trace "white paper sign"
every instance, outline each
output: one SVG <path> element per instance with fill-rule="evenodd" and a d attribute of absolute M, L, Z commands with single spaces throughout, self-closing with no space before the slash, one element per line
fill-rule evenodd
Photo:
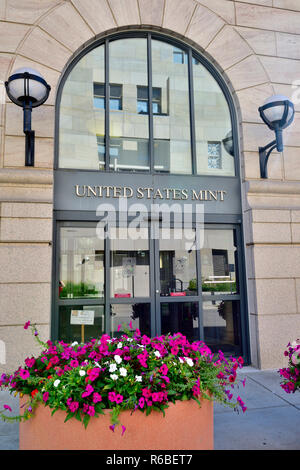
<path fill-rule="evenodd" d="M 94 325 L 94 311 L 84 310 L 71 310 L 71 314 L 70 323 L 74 325 Z"/>

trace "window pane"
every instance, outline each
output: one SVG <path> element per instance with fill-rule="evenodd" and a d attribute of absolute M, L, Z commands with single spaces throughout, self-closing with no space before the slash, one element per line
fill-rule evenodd
<path fill-rule="evenodd" d="M 150 304 L 146 303 L 137 303 L 133 304 L 111 304 L 111 336 L 116 337 L 121 336 L 124 332 L 122 329 L 124 323 L 129 330 L 129 323 L 132 322 L 132 329 L 135 330 L 136 328 L 140 329 L 142 335 L 151 335 L 151 325 Z M 121 325 L 121 328 L 118 332 L 118 326 Z"/>
<path fill-rule="evenodd" d="M 214 352 L 220 349 L 224 352 L 228 352 L 236 354 L 241 354 L 240 320 L 240 312 L 239 301 L 209 301 L 203 302 L 203 317 L 204 337 L 204 341 Z"/>
<path fill-rule="evenodd" d="M 161 331 L 164 336 L 169 333 L 173 334 L 179 332 L 186 336 L 189 341 L 194 341 L 199 340 L 199 310 L 197 302 L 181 303 L 182 302 L 176 303 L 161 303 Z"/>
<path fill-rule="evenodd" d="M 234 161 L 232 154 L 232 132 L 229 108 L 223 92 L 217 82 L 202 64 L 194 59 L 193 65 L 194 100 L 195 114 L 196 147 L 197 165 L 197 173 L 230 176 L 235 176 Z M 227 138 L 227 142 L 222 141 Z"/>
<path fill-rule="evenodd" d="M 82 341 L 88 341 L 94 338 L 99 338 L 105 331 L 105 322 L 104 307 L 103 305 L 97 306 L 93 305 L 87 306 L 59 306 L 59 339 L 65 342 L 71 342 L 76 341 L 79 343 Z M 82 311 L 86 317 L 87 316 L 92 324 L 80 325 Z"/>
<path fill-rule="evenodd" d="M 154 157 L 156 170 L 169 173 L 178 173 L 191 174 L 192 170 L 191 157 L 190 126 L 189 92 L 187 54 L 171 45 L 160 41 L 152 40 L 152 74 L 153 87 L 161 89 L 161 106 L 160 115 L 153 116 L 154 128 Z"/>
<path fill-rule="evenodd" d="M 184 238 L 178 239 L 181 234 L 181 230 L 175 229 L 168 230 L 160 229 L 160 251 L 159 255 L 160 271 L 160 294 L 163 296 L 176 296 L 197 295 L 197 283 L 196 260 L 196 251 L 191 249 L 194 241 L 188 242 Z"/>
<path fill-rule="evenodd" d="M 142 38 L 131 38 L 110 42 L 109 47 L 109 68 L 110 82 L 115 83 L 122 81 L 122 107 L 117 107 L 116 103 L 111 107 L 110 118 L 110 134 L 111 142 L 118 140 L 120 144 L 118 155 L 111 156 L 110 161 L 110 168 L 116 171 L 145 171 L 149 170 L 148 140 L 149 136 L 149 129 L 148 116 L 137 111 L 137 87 L 148 87 L 147 64 L 147 40 Z"/>
<path fill-rule="evenodd" d="M 232 294 L 238 292 L 237 277 L 236 278 L 237 266 L 237 252 L 235 240 L 235 232 L 232 230 L 218 230 L 206 229 L 204 233 L 204 244 L 201 250 L 202 287 L 203 293 L 207 292 L 211 292 L 211 294 Z"/>
<path fill-rule="evenodd" d="M 62 227 L 60 230 L 60 279 L 59 294 L 60 298 L 104 297 L 104 240 L 97 237 L 95 228 L 75 227 Z"/>
<path fill-rule="evenodd" d="M 149 252 L 148 229 L 141 229 L 141 234 L 144 239 L 135 239 L 130 237 L 136 233 L 135 230 L 119 228 L 120 229 L 111 229 L 114 233 L 115 237 L 112 236 L 111 243 L 111 263 L 110 274 L 111 282 L 111 297 L 119 298 L 126 297 L 149 297 Z"/>
<path fill-rule="evenodd" d="M 95 100 L 94 95 L 94 83 L 104 83 L 104 45 L 96 48 L 84 56 L 74 67 L 68 77 L 64 86 L 61 101 L 59 123 L 59 166 L 62 168 L 74 168 L 100 170 L 104 169 L 103 165 L 99 164 L 97 142 L 97 136 L 104 136 L 104 124 L 105 120 L 104 101 L 101 97 Z"/>

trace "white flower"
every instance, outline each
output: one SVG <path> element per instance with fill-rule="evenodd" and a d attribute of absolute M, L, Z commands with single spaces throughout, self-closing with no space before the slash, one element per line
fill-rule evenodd
<path fill-rule="evenodd" d="M 57 380 L 55 380 L 53 385 L 55 386 L 53 387 L 57 387 L 59 385 L 60 381 L 58 378 Z"/>
<path fill-rule="evenodd" d="M 115 363 L 112 363 L 111 365 L 110 363 L 109 372 L 115 372 L 117 369 L 117 367 Z"/>
<path fill-rule="evenodd" d="M 76 345 L 78 345 L 78 341 L 77 343 L 76 341 L 72 343 L 71 346 L 74 347 Z"/>
<path fill-rule="evenodd" d="M 119 371 L 121 376 L 125 377 L 127 376 L 127 372 L 126 368 L 122 367 L 121 367 Z"/>
<path fill-rule="evenodd" d="M 133 338 L 127 338 L 128 343 L 129 342 L 132 342 L 133 340 Z"/>
<path fill-rule="evenodd" d="M 121 349 L 122 348 L 122 344 L 120 341 L 117 346 L 118 349 Z"/>
<path fill-rule="evenodd" d="M 112 380 L 116 381 L 118 379 L 118 375 L 116 374 L 111 374 L 110 376 Z"/>
<path fill-rule="evenodd" d="M 84 370 L 80 370 L 79 373 L 80 376 L 85 376 L 86 375 L 86 371 Z"/>
<path fill-rule="evenodd" d="M 192 359 L 185 357 L 186 362 L 191 368 L 194 364 L 194 363 Z"/>
<path fill-rule="evenodd" d="M 118 355 L 115 355 L 114 358 L 116 363 L 119 364 L 122 362 L 122 358 Z"/>
<path fill-rule="evenodd" d="M 138 382 L 142 382 L 142 376 L 135 376 L 135 381 Z"/>
<path fill-rule="evenodd" d="M 161 355 L 159 351 L 155 351 L 154 354 L 155 356 L 159 358 L 160 356 L 161 358 Z"/>
<path fill-rule="evenodd" d="M 182 363 L 183 363 L 185 362 L 181 359 L 183 358 L 179 358 L 179 362 Z"/>
<path fill-rule="evenodd" d="M 100 368 L 101 368 L 100 364 L 98 362 L 94 361 L 95 365 Z"/>

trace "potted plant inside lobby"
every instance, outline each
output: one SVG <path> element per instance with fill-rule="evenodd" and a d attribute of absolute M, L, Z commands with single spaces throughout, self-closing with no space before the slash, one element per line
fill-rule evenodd
<path fill-rule="evenodd" d="M 226 358 L 221 351 L 215 356 L 202 340 L 191 343 L 180 333 L 150 338 L 138 330 L 132 331 L 132 324 L 122 332 L 118 326 L 119 338 L 113 338 L 105 334 L 100 337 L 81 344 L 76 343 L 68 344 L 61 341 L 44 343 L 40 340 L 35 326 L 27 322 L 24 328 L 31 328 L 33 334 L 42 347 L 40 356 L 27 358 L 24 365 L 10 375 L 1 374 L 0 386 L 20 396 L 20 416 L 9 417 L 10 407 L 6 404 L 0 414 L 3 419 L 9 421 L 16 420 L 20 422 L 20 449 L 213 449 L 213 400 L 245 412 L 246 407 L 241 398 L 233 399 L 233 389 L 237 383 L 237 369 L 243 366 L 243 358 Z"/>

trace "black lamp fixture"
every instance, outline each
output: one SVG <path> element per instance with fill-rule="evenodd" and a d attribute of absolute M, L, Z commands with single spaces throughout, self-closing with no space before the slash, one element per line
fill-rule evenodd
<path fill-rule="evenodd" d="M 25 144 L 25 166 L 34 166 L 34 132 L 31 128 L 31 118 L 32 108 L 42 105 L 48 98 L 51 88 L 43 78 L 40 73 L 33 69 L 29 68 L 20 68 L 13 73 L 5 84 L 7 94 L 13 103 L 23 108 L 23 130 L 26 137 Z"/>
<path fill-rule="evenodd" d="M 234 156 L 234 152 L 233 137 L 231 129 L 226 135 L 222 142 L 227 153 L 231 155 L 232 156 Z"/>
<path fill-rule="evenodd" d="M 265 101 L 264 105 L 258 108 L 261 118 L 269 128 L 275 132 L 276 139 L 264 147 L 259 147 L 259 154 L 261 178 L 267 178 L 267 165 L 270 154 L 276 148 L 277 152 L 282 152 L 284 147 L 283 144 L 283 130 L 291 124 L 294 118 L 294 105 L 288 98 L 282 95 L 273 95 Z"/>

